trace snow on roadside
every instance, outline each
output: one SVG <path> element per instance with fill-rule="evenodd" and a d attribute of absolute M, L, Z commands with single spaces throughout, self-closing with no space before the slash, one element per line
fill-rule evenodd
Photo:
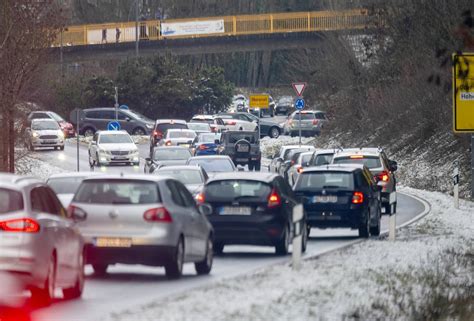
<path fill-rule="evenodd" d="M 327 255 L 305 261 L 301 271 L 295 273 L 288 264 L 265 268 L 252 274 L 218 282 L 162 301 L 111 315 L 107 320 L 184 320 L 301 320 L 404 319 L 435 319 L 433 309 L 439 309 L 439 314 L 448 311 L 440 302 L 450 302 L 472 297 L 474 289 L 473 258 L 474 252 L 474 203 L 462 201 L 460 210 L 453 209 L 452 198 L 440 193 L 403 188 L 402 191 L 426 199 L 431 205 L 431 213 L 419 221 L 399 231 L 396 242 L 373 239 Z M 471 262 L 466 262 L 466 258 L 471 258 Z"/>
<path fill-rule="evenodd" d="M 68 171 L 38 159 L 32 156 L 27 155 L 17 160 L 15 167 L 16 174 L 29 176 L 33 176 L 40 179 L 45 180 L 54 174 L 64 173 Z"/>

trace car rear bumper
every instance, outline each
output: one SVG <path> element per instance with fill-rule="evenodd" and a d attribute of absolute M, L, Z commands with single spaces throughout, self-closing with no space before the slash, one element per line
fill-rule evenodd
<path fill-rule="evenodd" d="M 97 247 L 92 244 L 86 244 L 86 255 L 88 264 L 115 264 L 119 263 L 126 264 L 140 264 L 152 266 L 162 266 L 169 262 L 172 259 L 175 252 L 175 247 L 171 246 L 143 245 L 133 245 L 127 248 L 113 248 Z"/>
<path fill-rule="evenodd" d="M 331 228 L 350 228 L 354 229 L 358 228 L 363 220 L 363 211 L 360 209 L 353 209 L 355 210 L 337 211 L 326 210 L 322 211 L 312 211 L 306 210 L 308 224 L 312 227 Z"/>

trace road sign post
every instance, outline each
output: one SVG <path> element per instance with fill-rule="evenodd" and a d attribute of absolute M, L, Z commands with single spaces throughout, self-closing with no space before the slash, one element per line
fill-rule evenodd
<path fill-rule="evenodd" d="M 302 247 L 303 237 L 302 235 L 304 231 L 302 229 L 304 214 L 303 205 L 298 203 L 293 209 L 292 217 L 294 236 L 293 234 L 292 251 L 292 262 L 293 270 L 297 271 L 301 269 L 301 265 Z"/>
<path fill-rule="evenodd" d="M 453 57 L 453 131 L 456 133 L 467 133 L 471 134 L 471 199 L 474 200 L 474 118 L 474 82 L 471 80 L 474 79 L 474 53 L 454 53 Z"/>
<path fill-rule="evenodd" d="M 118 87 L 115 87 L 115 106 L 114 104 L 115 110 L 115 120 L 118 121 L 118 111 L 119 107 L 118 98 Z"/>
<path fill-rule="evenodd" d="M 299 110 L 298 111 L 299 119 L 299 146 L 301 146 L 302 134 L 302 129 L 301 114 L 301 110 L 303 110 L 305 106 L 305 102 L 303 98 L 298 98 L 295 102 L 295 109 Z M 304 88 L 303 89 L 304 91 Z"/>
<path fill-rule="evenodd" d="M 77 172 L 81 171 L 80 170 L 80 166 L 79 164 L 80 160 L 80 157 L 79 152 L 80 154 L 79 143 L 79 137 L 80 119 L 80 110 L 78 109 L 76 109 L 76 118 L 77 122 L 76 127 L 76 136 L 77 142 L 76 146 L 77 150 Z"/>

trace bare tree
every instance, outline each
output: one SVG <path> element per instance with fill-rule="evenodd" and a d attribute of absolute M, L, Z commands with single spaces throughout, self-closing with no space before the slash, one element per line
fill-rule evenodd
<path fill-rule="evenodd" d="M 14 172 L 15 155 L 14 151 L 15 143 L 15 107 L 19 102 L 27 101 L 28 97 L 27 89 L 39 67 L 46 62 L 50 53 L 50 49 L 64 23 L 63 14 L 60 4 L 53 0 L 1 0 L 0 5 L 0 171 Z"/>

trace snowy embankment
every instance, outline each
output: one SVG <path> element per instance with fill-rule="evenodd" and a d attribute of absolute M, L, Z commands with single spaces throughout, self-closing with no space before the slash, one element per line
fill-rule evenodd
<path fill-rule="evenodd" d="M 47 180 L 51 175 L 56 174 L 67 172 L 69 172 L 61 168 L 48 163 L 38 159 L 30 155 L 26 155 L 17 160 L 15 168 L 16 168 L 16 174 L 22 175 L 33 176 L 43 180 Z"/>
<path fill-rule="evenodd" d="M 441 193 L 402 188 L 403 192 L 423 198 L 431 204 L 431 213 L 419 221 L 399 231 L 395 243 L 384 239 L 371 239 L 337 252 L 306 260 L 300 272 L 294 272 L 289 264 L 272 266 L 248 275 L 226 280 L 151 304 L 111 315 L 108 320 L 194 320 L 349 320 L 353 319 L 408 320 L 423 320 L 455 317 L 468 320 L 474 308 L 474 203 L 461 201 L 461 210 L 453 209 L 452 198 Z M 471 308 L 459 311 L 458 306 Z"/>

